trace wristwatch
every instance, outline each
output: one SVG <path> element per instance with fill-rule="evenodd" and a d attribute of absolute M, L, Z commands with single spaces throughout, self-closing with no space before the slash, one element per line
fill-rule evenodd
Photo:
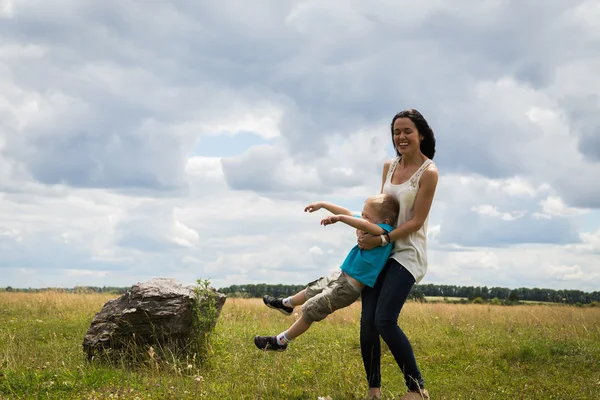
<path fill-rule="evenodd" d="M 383 235 L 380 235 L 381 241 L 381 246 L 384 246 L 388 244 L 390 242 L 387 239 L 385 234 L 381 234 Z"/>

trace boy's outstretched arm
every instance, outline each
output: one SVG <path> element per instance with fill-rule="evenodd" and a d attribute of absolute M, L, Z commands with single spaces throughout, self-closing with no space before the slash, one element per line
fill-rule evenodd
<path fill-rule="evenodd" d="M 304 212 L 313 212 L 318 210 L 324 208 L 331 212 L 332 214 L 341 215 L 345 215 L 352 216 L 353 214 L 351 211 L 343 207 L 328 202 L 322 201 L 318 201 L 320 202 L 315 202 L 310 204 L 305 208 Z"/>
<path fill-rule="evenodd" d="M 373 235 L 381 235 L 387 233 L 384 229 L 377 225 L 369 222 L 361 218 L 357 218 L 353 216 L 347 215 L 335 215 L 325 218 L 320 223 L 325 226 L 338 222 L 342 222 L 350 226 Z"/>

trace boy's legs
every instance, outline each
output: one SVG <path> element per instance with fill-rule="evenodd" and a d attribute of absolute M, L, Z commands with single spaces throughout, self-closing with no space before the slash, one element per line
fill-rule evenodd
<path fill-rule="evenodd" d="M 289 329 L 275 336 L 263 336 L 257 335 L 254 339 L 255 344 L 259 349 L 283 351 L 287 348 L 287 343 L 299 336 L 308 330 L 313 322 L 304 316 L 295 321 Z"/>
<path fill-rule="evenodd" d="M 283 300 L 285 305 L 285 303 L 287 303 L 292 307 L 303 305 L 307 300 L 306 289 L 305 289 L 292 296 L 287 298 Z"/>
<path fill-rule="evenodd" d="M 275 298 L 271 296 L 263 296 L 263 302 L 269 307 L 275 309 L 287 315 L 291 315 L 295 306 L 305 304 L 307 300 L 323 292 L 332 280 L 330 275 L 329 277 L 322 277 L 309 283 L 306 288 L 295 295 L 287 298 Z M 255 336 L 254 341 L 255 345 L 260 349 L 282 351 L 286 349 L 289 341 L 303 333 L 309 328 L 312 323 L 304 315 L 294 323 L 288 330 L 283 332 L 276 336 Z M 296 336 L 290 337 L 286 335 L 290 329 Z"/>
<path fill-rule="evenodd" d="M 272 296 L 268 295 L 263 296 L 263 302 L 267 307 L 275 309 L 281 312 L 286 315 L 291 315 L 295 306 L 301 305 L 305 303 L 307 299 L 306 293 L 306 289 L 305 289 L 292 296 L 285 298 L 276 298 Z"/>
<path fill-rule="evenodd" d="M 285 298 L 278 298 L 268 295 L 263 296 L 263 301 L 266 306 L 277 310 L 288 316 L 292 314 L 295 306 L 303 305 L 309 299 L 319 294 L 329 286 L 333 284 L 339 277 L 342 271 L 337 271 L 330 274 L 329 276 L 321 277 L 307 284 L 306 288 L 292 296 Z"/>
<path fill-rule="evenodd" d="M 306 317 L 303 316 L 296 320 L 288 330 L 283 333 L 288 341 L 290 341 L 296 338 L 308 330 L 312 324 L 313 321 L 308 320 Z"/>
<path fill-rule="evenodd" d="M 355 302 L 360 296 L 360 291 L 353 286 L 340 271 L 328 277 L 310 283 L 307 288 L 293 297 L 304 303 L 303 314 L 289 329 L 281 333 L 275 337 L 261 336 L 255 336 L 255 344 L 260 348 L 270 350 L 285 350 L 288 342 L 296 338 L 308 330 L 313 322 L 319 321 L 323 319 L 328 315 L 341 308 L 346 307 Z"/>

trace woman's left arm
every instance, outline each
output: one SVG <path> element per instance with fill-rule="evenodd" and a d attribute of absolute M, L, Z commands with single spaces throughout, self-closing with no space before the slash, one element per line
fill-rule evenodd
<path fill-rule="evenodd" d="M 413 217 L 389 233 L 390 242 L 406 237 L 410 234 L 419 230 L 423 225 L 430 211 L 434 197 L 438 181 L 438 170 L 434 168 L 429 168 L 424 171 L 420 181 L 420 185 L 415 200 Z M 358 239 L 359 248 L 368 250 L 381 245 L 381 237 L 370 235 L 364 235 Z"/>

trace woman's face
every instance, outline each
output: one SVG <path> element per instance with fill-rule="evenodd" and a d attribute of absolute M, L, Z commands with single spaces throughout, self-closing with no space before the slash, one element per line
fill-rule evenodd
<path fill-rule="evenodd" d="M 408 154 L 416 151 L 420 151 L 420 145 L 422 138 L 413 122 L 410 118 L 399 118 L 394 121 L 393 128 L 393 141 L 395 147 L 400 154 Z"/>

